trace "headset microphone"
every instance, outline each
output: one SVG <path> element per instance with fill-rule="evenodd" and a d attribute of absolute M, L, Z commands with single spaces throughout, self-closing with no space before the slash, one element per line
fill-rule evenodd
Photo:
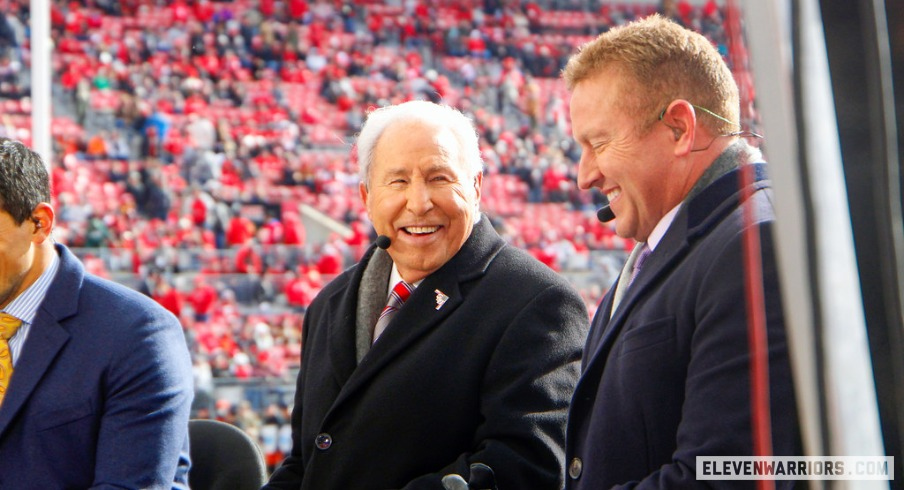
<path fill-rule="evenodd" d="M 615 218 L 615 214 L 611 209 L 609 204 L 606 204 L 597 211 L 597 217 L 600 222 L 605 223 L 610 221 Z"/>
<path fill-rule="evenodd" d="M 391 239 L 387 236 L 383 235 L 379 235 L 376 239 L 376 245 L 380 248 L 385 250 L 389 248 L 391 244 Z"/>

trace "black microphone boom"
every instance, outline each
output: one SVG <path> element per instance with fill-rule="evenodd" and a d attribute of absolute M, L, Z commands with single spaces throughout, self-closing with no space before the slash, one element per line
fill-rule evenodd
<path fill-rule="evenodd" d="M 391 244 L 391 239 L 387 236 L 383 235 L 379 235 L 376 239 L 376 245 L 380 248 L 385 250 L 389 248 Z"/>
<path fill-rule="evenodd" d="M 605 223 L 610 221 L 614 219 L 615 215 L 608 204 L 606 204 L 597 211 L 597 217 L 600 222 Z"/>

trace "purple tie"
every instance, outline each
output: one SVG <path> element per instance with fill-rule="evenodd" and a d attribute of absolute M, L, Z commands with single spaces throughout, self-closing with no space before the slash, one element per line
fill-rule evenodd
<path fill-rule="evenodd" d="M 644 263 L 651 253 L 651 249 L 644 243 L 643 247 L 636 259 L 633 266 L 632 274 L 630 280 L 628 284 L 629 286 L 633 283 L 637 276 L 640 270 Z"/>
<path fill-rule="evenodd" d="M 642 244 L 638 243 L 629 258 L 625 263 L 614 293 L 612 310 L 610 312 L 610 317 L 614 314 L 627 290 L 638 274 L 643 263 L 650 254 L 652 250 L 644 243 Z M 630 277 L 627 273 L 630 266 L 631 270 Z M 638 250 L 637 246 L 641 246 Z"/>
<path fill-rule="evenodd" d="M 385 329 L 394 315 L 402 306 L 409 297 L 413 289 L 404 281 L 399 281 L 394 287 L 386 305 L 382 311 L 374 329 L 373 341 L 375 342 Z"/>

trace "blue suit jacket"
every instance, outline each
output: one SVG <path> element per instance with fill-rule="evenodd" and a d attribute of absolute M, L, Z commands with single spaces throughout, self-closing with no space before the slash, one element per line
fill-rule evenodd
<path fill-rule="evenodd" d="M 165 488 L 187 486 L 188 454 L 187 424 L 193 392 L 190 360 L 179 320 L 151 300 L 123 286 L 86 274 L 80 262 L 63 246 L 57 245 L 61 266 L 35 318 L 13 374 L 8 391 L 0 409 L 0 488 L 33 489 L 92 488 Z"/>
<path fill-rule="evenodd" d="M 743 218 L 740 210 L 739 171 L 733 171 L 716 180 L 681 208 L 662 241 L 649 257 L 610 320 L 614 287 L 605 297 L 594 320 L 584 354 L 583 371 L 570 408 L 567 441 L 567 458 L 572 467 L 566 488 L 596 490 L 617 486 L 645 488 L 692 488 L 712 483 L 695 479 L 696 456 L 752 456 L 750 374 L 742 244 Z M 757 175 L 749 202 L 756 214 L 754 226 L 761 234 L 769 354 L 773 445 L 775 455 L 800 455 L 797 420 L 772 237 L 773 210 L 764 165 L 754 165 Z M 730 483 L 751 488 L 755 481 Z"/>

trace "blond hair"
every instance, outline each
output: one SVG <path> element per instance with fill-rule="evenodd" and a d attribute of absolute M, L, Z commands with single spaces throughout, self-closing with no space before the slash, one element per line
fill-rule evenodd
<path fill-rule="evenodd" d="M 730 123 L 698 110 L 698 118 L 705 127 L 714 134 L 727 134 L 740 130 L 738 88 L 731 72 L 720 54 L 710 41 L 702 35 L 684 28 L 654 13 L 650 16 L 610 30 L 582 46 L 569 60 L 562 74 L 569 91 L 581 82 L 609 69 L 617 70 L 622 76 L 622 87 L 617 87 L 621 100 L 621 108 L 637 122 L 636 131 L 644 135 L 658 119 L 663 110 L 675 99 L 683 99 L 727 119 Z"/>

